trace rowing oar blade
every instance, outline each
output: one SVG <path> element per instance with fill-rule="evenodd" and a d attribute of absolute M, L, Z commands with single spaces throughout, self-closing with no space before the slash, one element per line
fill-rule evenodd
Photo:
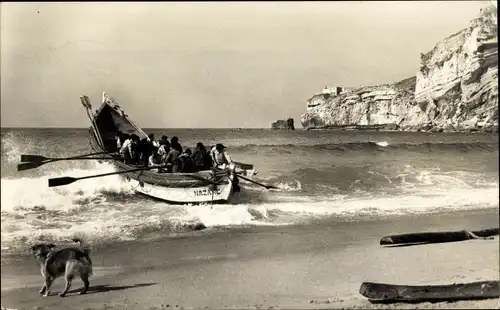
<path fill-rule="evenodd" d="M 49 160 L 49 158 L 43 156 L 37 155 L 23 155 L 25 154 L 21 155 L 21 162 L 42 162 L 46 160 Z"/>
<path fill-rule="evenodd" d="M 61 178 L 57 178 L 49 179 L 49 187 L 53 187 L 65 185 L 70 184 L 80 179 L 76 178 L 70 177 L 59 177 Z"/>
<path fill-rule="evenodd" d="M 44 162 L 29 162 L 25 163 L 22 163 L 17 165 L 17 171 L 20 171 L 32 169 L 36 168 L 46 163 Z"/>

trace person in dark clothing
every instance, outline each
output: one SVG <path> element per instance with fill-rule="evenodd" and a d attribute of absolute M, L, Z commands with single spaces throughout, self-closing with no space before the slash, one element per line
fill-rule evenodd
<path fill-rule="evenodd" d="M 140 141 L 139 145 L 138 150 L 139 155 L 138 156 L 139 163 L 145 166 L 147 166 L 149 157 L 152 155 L 154 146 L 152 142 L 146 138 L 144 138 Z"/>
<path fill-rule="evenodd" d="M 204 163 L 204 170 L 211 170 L 213 165 L 212 157 L 208 151 L 206 151 Z"/>
<path fill-rule="evenodd" d="M 192 153 L 190 149 L 188 147 L 178 158 L 179 164 L 179 172 L 187 173 L 191 173 L 195 172 L 195 168 L 193 160 L 191 157 Z"/>
<path fill-rule="evenodd" d="M 130 155 L 131 159 L 130 161 L 132 164 L 136 164 L 138 163 L 139 155 L 139 146 L 140 138 L 135 134 L 133 134 L 130 136 L 131 140 L 131 144 L 130 146 L 132 151 Z"/>
<path fill-rule="evenodd" d="M 142 140 L 141 138 L 137 144 L 137 150 L 134 155 L 135 155 L 134 161 L 137 163 L 142 164 L 142 157 L 144 150 L 146 146 L 147 140 L 148 139 L 144 138 Z"/>
<path fill-rule="evenodd" d="M 208 170 L 211 168 L 211 158 L 202 142 L 198 142 L 194 151 L 191 157 L 192 157 L 193 161 L 196 171 L 204 170 Z M 210 159 L 210 163 L 207 163 L 207 159 Z"/>
<path fill-rule="evenodd" d="M 178 137 L 175 136 L 171 138 L 170 142 L 170 146 L 180 152 L 178 153 L 181 154 L 182 154 L 183 150 L 182 147 L 178 141 Z"/>
<path fill-rule="evenodd" d="M 168 140 L 168 136 L 164 135 L 162 135 L 162 136 L 159 141 L 158 140 L 159 145 L 166 144 L 170 145 L 170 142 Z"/>

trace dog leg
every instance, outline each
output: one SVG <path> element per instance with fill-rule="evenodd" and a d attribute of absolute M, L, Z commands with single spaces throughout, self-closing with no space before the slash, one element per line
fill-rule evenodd
<path fill-rule="evenodd" d="M 84 285 L 83 289 L 82 290 L 79 294 L 81 295 L 86 294 L 87 290 L 88 292 L 89 284 L 88 275 L 84 274 L 81 274 L 80 276 L 82 281 Z"/>
<path fill-rule="evenodd" d="M 46 290 L 46 286 L 45 281 L 42 287 L 39 292 L 42 296 L 44 294 Z"/>
<path fill-rule="evenodd" d="M 67 276 L 65 280 L 66 280 L 66 284 L 64 290 L 58 295 L 61 297 L 65 297 L 71 286 L 71 284 L 73 277 L 71 276 Z"/>
<path fill-rule="evenodd" d="M 53 282 L 54 278 L 50 277 L 46 277 L 45 280 L 45 294 L 42 296 L 47 297 L 50 295 L 50 287 Z"/>

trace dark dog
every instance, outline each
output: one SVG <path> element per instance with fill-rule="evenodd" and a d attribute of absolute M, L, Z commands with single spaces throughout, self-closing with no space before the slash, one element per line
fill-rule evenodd
<path fill-rule="evenodd" d="M 58 295 L 64 297 L 70 288 L 72 280 L 75 276 L 79 276 L 83 282 L 84 287 L 80 294 L 85 294 L 89 287 L 89 278 L 92 274 L 92 263 L 89 254 L 89 250 L 81 248 L 82 244 L 81 240 L 77 239 L 72 240 L 80 244 L 80 249 L 76 248 L 65 248 L 57 250 L 53 250 L 56 246 L 53 244 L 40 244 L 34 245 L 31 249 L 32 253 L 35 257 L 40 267 L 41 273 L 45 280 L 45 281 L 39 293 L 44 295 L 46 298 L 50 293 L 50 287 L 54 280 L 59 277 L 64 275 L 66 283 L 65 289 Z"/>

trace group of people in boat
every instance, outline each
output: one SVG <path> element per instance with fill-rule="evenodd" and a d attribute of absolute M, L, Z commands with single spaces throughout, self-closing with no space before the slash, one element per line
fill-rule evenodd
<path fill-rule="evenodd" d="M 147 138 L 140 139 L 138 135 L 118 132 L 116 137 L 117 147 L 121 156 L 127 164 L 140 165 L 151 167 L 160 167 L 157 172 L 186 173 L 192 173 L 203 170 L 209 170 L 214 168 L 223 169 L 232 163 L 230 156 L 225 151 L 225 146 L 219 143 L 214 146 L 208 152 L 203 143 L 198 142 L 193 152 L 187 147 L 184 151 L 179 141 L 178 137 L 174 136 L 169 141 L 167 136 L 163 135 L 157 142 L 153 133 L 149 134 Z"/>

